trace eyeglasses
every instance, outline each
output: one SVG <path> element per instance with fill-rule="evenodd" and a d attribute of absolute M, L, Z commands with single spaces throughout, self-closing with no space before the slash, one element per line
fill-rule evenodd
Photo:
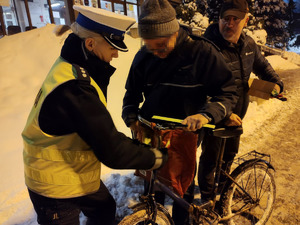
<path fill-rule="evenodd" d="M 168 51 L 168 46 L 167 45 L 162 49 L 149 49 L 147 46 L 148 51 L 155 53 L 159 53 L 158 54 L 164 53 Z"/>
<path fill-rule="evenodd" d="M 233 16 L 227 16 L 223 18 L 221 18 L 222 23 L 231 23 L 229 22 L 233 21 L 233 23 L 237 24 L 242 20 L 240 18 Z"/>
<path fill-rule="evenodd" d="M 146 47 L 147 45 L 147 50 L 153 53 L 156 53 L 161 54 L 167 52 L 169 49 L 169 43 L 171 39 L 172 36 L 171 36 L 167 38 L 161 42 L 156 42 L 154 45 L 160 48 L 153 48 L 149 47 L 152 45 L 149 43 L 153 41 L 145 40 Z"/>

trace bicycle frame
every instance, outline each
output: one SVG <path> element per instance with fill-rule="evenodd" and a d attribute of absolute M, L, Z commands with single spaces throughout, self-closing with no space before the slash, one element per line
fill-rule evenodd
<path fill-rule="evenodd" d="M 142 196 L 141 198 L 143 202 L 147 203 L 149 217 L 147 223 L 151 223 L 155 224 L 157 212 L 157 204 L 155 200 L 155 195 L 154 186 L 156 186 L 157 187 L 171 198 L 182 206 L 185 210 L 189 212 L 190 215 L 198 215 L 197 216 L 198 219 L 201 214 L 203 214 L 201 212 L 205 209 L 207 209 L 213 206 L 213 201 L 209 201 L 202 204 L 198 206 L 198 205 L 188 203 L 188 202 L 175 193 L 164 184 L 158 180 L 157 175 L 157 171 L 153 171 L 151 176 L 149 190 L 147 195 L 146 196 Z M 193 216 L 194 221 L 197 218 Z"/>
<path fill-rule="evenodd" d="M 222 142 L 219 157 L 217 163 L 217 165 L 212 197 L 209 201 L 202 203 L 199 205 L 191 204 L 186 201 L 170 189 L 158 179 L 157 175 L 157 171 L 152 171 L 150 181 L 149 189 L 147 195 L 141 197 L 144 203 L 147 203 L 147 211 L 148 217 L 147 224 L 155 224 L 157 212 L 157 206 L 159 205 L 155 200 L 155 195 L 154 186 L 158 187 L 162 191 L 188 211 L 192 220 L 196 223 L 200 224 L 201 221 L 205 220 L 207 223 L 212 224 L 216 222 L 228 220 L 236 215 L 234 212 L 231 216 L 222 217 L 214 210 L 216 202 L 220 200 L 220 193 L 218 193 L 218 189 L 221 172 L 225 175 L 229 181 L 235 183 L 239 189 L 249 198 L 250 202 L 250 207 L 245 207 L 245 210 L 238 212 L 240 214 L 247 210 L 255 204 L 255 201 L 247 191 L 240 185 L 227 173 L 222 168 L 222 162 L 226 141 L 227 138 L 231 138 L 242 134 L 242 128 L 230 128 L 221 128 L 212 130 L 214 136 L 222 138 Z M 234 162 L 240 165 L 251 162 L 254 164 L 258 162 L 262 162 L 266 164 L 271 169 L 275 169 L 271 166 L 270 161 L 263 160 L 266 157 L 271 157 L 268 155 L 264 154 L 254 151 L 252 151 L 234 160 Z M 173 129 L 182 128 L 182 125 L 178 124 L 171 123 L 166 126 L 155 124 L 155 129 Z M 139 116 L 139 121 L 152 129 L 154 124 L 146 120 Z M 157 139 L 161 142 L 161 136 Z"/>

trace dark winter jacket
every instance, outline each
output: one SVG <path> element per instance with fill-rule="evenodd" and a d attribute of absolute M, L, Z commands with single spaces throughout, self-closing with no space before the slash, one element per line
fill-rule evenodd
<path fill-rule="evenodd" d="M 278 84 L 281 88 L 281 92 L 283 89 L 283 84 L 279 77 L 271 66 L 267 60 L 262 54 L 254 40 L 243 32 L 237 44 L 235 45 L 229 42 L 224 39 L 219 31 L 218 23 L 216 23 L 209 26 L 206 30 L 204 37 L 210 40 L 219 47 L 224 56 L 225 60 L 232 71 L 235 80 L 238 87 L 238 91 L 239 99 L 237 104 L 233 111 L 242 118 L 245 116 L 248 107 L 249 101 L 249 95 L 247 94 L 249 89 L 248 82 L 251 72 L 257 75 L 260 79 L 272 82 Z"/>
<path fill-rule="evenodd" d="M 123 134 L 117 131 L 110 115 L 105 106 L 99 99 L 97 91 L 90 83 L 83 80 L 75 79 L 67 82 L 57 87 L 45 100 L 41 109 L 39 120 L 39 125 L 43 132 L 52 135 L 64 135 L 76 132 L 93 150 L 97 158 L 102 162 L 109 167 L 117 169 L 133 169 L 137 168 L 144 169 L 149 169 L 154 165 L 156 161 L 154 153 L 147 147 L 135 143 Z M 115 70 L 111 65 L 88 53 L 85 48 L 82 40 L 74 34 L 71 34 L 66 40 L 61 52 L 61 57 L 71 64 L 76 64 L 85 69 L 106 95 L 107 86 L 111 76 Z"/>
<path fill-rule="evenodd" d="M 126 93 L 123 100 L 123 110 L 122 117 L 127 125 L 136 120 L 138 112 L 139 105 L 145 99 L 140 111 L 143 116 L 149 119 L 154 115 L 183 119 L 190 115 L 201 113 L 205 113 L 213 119 L 213 122 L 218 122 L 224 118 L 235 104 L 237 100 L 236 93 L 236 87 L 231 72 L 227 66 L 222 56 L 210 42 L 199 37 L 191 37 L 186 29 L 181 28 L 179 32 L 174 50 L 164 59 L 159 58 L 149 52 L 144 45 L 136 55 L 132 64 L 126 84 Z M 211 97 L 208 103 L 208 97 Z"/>

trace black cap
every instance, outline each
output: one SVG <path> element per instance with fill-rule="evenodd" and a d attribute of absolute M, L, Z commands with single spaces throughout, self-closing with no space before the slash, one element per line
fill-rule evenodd
<path fill-rule="evenodd" d="M 236 16 L 237 18 L 242 19 L 245 17 L 246 13 L 248 13 L 249 9 L 248 8 L 248 4 L 246 0 L 225 0 L 221 8 L 220 15 L 221 18 L 223 18 L 230 15 L 232 16 Z"/>

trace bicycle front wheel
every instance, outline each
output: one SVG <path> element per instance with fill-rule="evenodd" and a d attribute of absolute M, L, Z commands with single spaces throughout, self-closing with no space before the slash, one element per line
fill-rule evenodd
<path fill-rule="evenodd" d="M 230 225 L 246 225 L 250 224 L 263 225 L 267 222 L 271 214 L 276 194 L 276 190 L 274 177 L 272 174 L 273 170 L 264 162 L 260 161 L 255 163 L 251 162 L 246 162 L 240 166 L 233 172 L 231 176 L 237 183 L 232 182 L 227 188 L 224 193 L 223 208 L 225 217 L 230 218 L 228 221 Z M 247 193 L 243 192 L 240 187 L 242 187 Z"/>
<path fill-rule="evenodd" d="M 139 207 L 139 209 L 135 210 L 134 213 L 131 214 L 125 217 L 124 218 L 118 225 L 141 225 L 152 224 L 148 222 L 149 215 L 147 212 L 148 210 L 146 205 L 145 203 L 143 207 Z M 174 223 L 170 215 L 166 209 L 162 207 L 158 207 L 157 212 L 156 220 L 154 224 L 151 225 L 174 225 Z"/>

